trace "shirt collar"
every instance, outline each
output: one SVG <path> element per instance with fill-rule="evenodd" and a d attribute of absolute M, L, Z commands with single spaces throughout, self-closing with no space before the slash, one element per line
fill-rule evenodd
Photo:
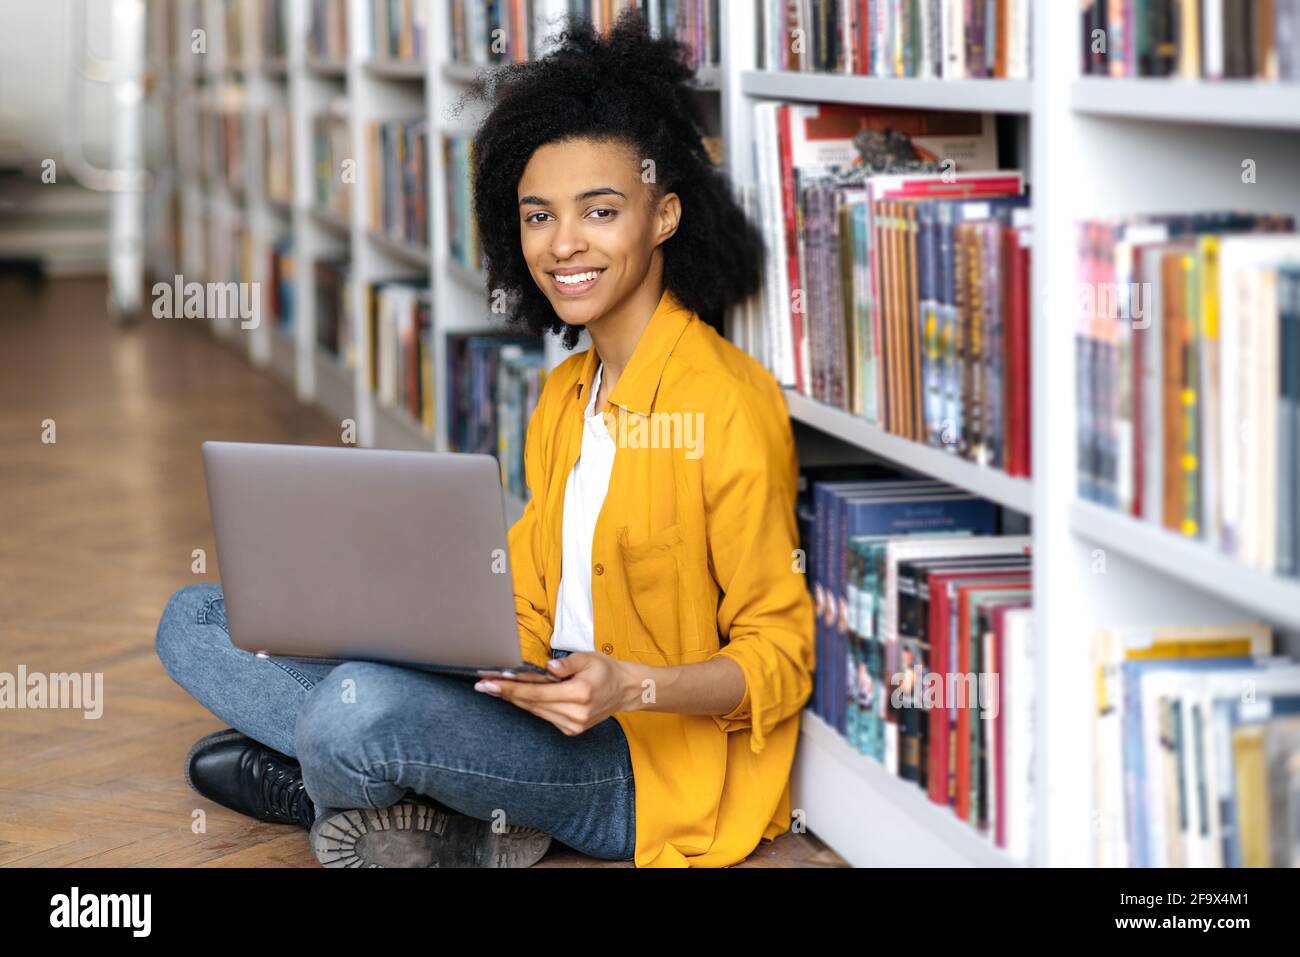
<path fill-rule="evenodd" d="M 625 370 L 618 380 L 608 398 L 609 403 L 642 415 L 648 415 L 668 358 L 682 333 L 695 314 L 684 306 L 666 287 L 657 307 L 642 333 Z M 580 409 L 584 392 L 591 388 L 597 361 L 594 345 L 588 349 L 575 389 Z"/>

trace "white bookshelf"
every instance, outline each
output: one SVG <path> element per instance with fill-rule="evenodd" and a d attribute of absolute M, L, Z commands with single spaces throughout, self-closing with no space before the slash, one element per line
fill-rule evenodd
<path fill-rule="evenodd" d="M 791 418 L 907 469 L 939 479 L 1026 515 L 1032 513 L 1032 484 L 1028 479 L 1010 476 L 998 469 L 986 468 L 937 448 L 899 437 L 862 418 L 816 401 L 787 388 L 784 393 Z"/>
<path fill-rule="evenodd" d="M 777 99 L 991 112 L 1010 117 L 1017 150 L 1004 164 L 1022 166 L 1032 186 L 1032 479 L 1015 478 L 887 433 L 873 424 L 786 390 L 792 419 L 856 449 L 986 497 L 1031 520 L 1034 545 L 1035 799 L 1029 864 L 1088 867 L 1092 861 L 1090 635 L 1101 627 L 1258 616 L 1276 626 L 1300 628 L 1300 587 L 1245 568 L 1198 545 L 1075 500 L 1074 225 L 1078 219 L 1135 212 L 1223 207 L 1300 212 L 1300 189 L 1294 156 L 1300 144 L 1300 88 L 1289 86 L 1080 78 L 1077 4 L 1034 3 L 1033 80 L 921 81 L 756 70 L 756 9 L 746 0 L 722 3 L 722 64 L 699 78 L 702 95 L 717 97 L 727 168 L 736 183 L 753 183 L 750 112 L 758 101 Z M 294 127 L 294 206 L 272 211 L 254 164 L 242 205 L 197 179 L 192 106 L 201 91 L 224 75 L 219 46 L 202 61 L 187 56 L 190 26 L 182 9 L 176 20 L 180 47 L 176 112 L 183 259 L 177 268 L 195 277 L 211 274 L 216 237 L 201 217 L 247 217 L 262 240 L 286 218 L 295 240 L 298 274 L 295 340 L 273 331 L 249 353 L 294 383 L 299 396 L 358 424 L 362 445 L 446 449 L 446 335 L 501 327 L 489 311 L 485 276 L 451 262 L 444 211 L 443 131 L 473 128 L 479 117 L 446 112 L 482 68 L 450 63 L 445 3 L 431 0 L 428 57 L 418 66 L 370 58 L 368 0 L 347 0 L 351 48 L 346 62 L 308 59 L 305 36 L 310 0 L 290 0 L 289 56 L 273 61 L 245 60 L 243 74 L 252 103 L 286 98 Z M 1002 865 L 1020 864 L 922 793 L 857 753 L 819 718 L 805 711 L 792 786 L 810 829 L 855 865 Z M 396 275 L 427 275 L 432 290 L 436 428 L 428 435 L 401 411 L 377 407 L 364 387 L 360 300 L 353 310 L 359 365 L 348 370 L 316 350 L 311 262 L 348 250 L 358 285 Z M 370 232 L 365 213 L 364 122 L 419 111 L 429 119 L 430 238 L 426 249 Z M 346 95 L 358 173 L 348 220 L 311 206 L 311 117 L 336 95 Z M 228 0 L 248 4 L 246 57 L 258 57 L 257 0 Z M 1255 158 L 1264 174 L 1253 187 L 1240 183 L 1241 158 Z M 548 364 L 553 367 L 567 355 L 548 337 Z M 224 0 L 198 0 L 212 22 Z M 1098 548 L 1109 558 L 1107 575 L 1094 573 Z M 506 516 L 516 519 L 524 503 L 510 499 Z"/>
<path fill-rule="evenodd" d="M 805 72 L 746 70 L 740 74 L 740 90 L 745 96 L 794 101 L 870 104 L 916 109 L 964 110 L 1012 114 L 1029 114 L 1032 101 L 1031 81 L 983 79 L 960 80 L 896 79 Z"/>
<path fill-rule="evenodd" d="M 1241 80 L 1210 82 L 1173 79 L 1113 79 L 1102 77 L 1084 77 L 1072 82 L 1070 94 L 1071 106 L 1078 112 L 1097 116 L 1191 123 L 1204 125 L 1269 129 L 1300 130 L 1300 93 L 1295 84 Z"/>

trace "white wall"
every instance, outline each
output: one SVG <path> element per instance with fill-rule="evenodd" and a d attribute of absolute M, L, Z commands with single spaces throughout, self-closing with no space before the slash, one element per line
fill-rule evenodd
<path fill-rule="evenodd" d="M 69 40 L 75 0 L 0 0 L 0 165 L 35 167 L 46 157 L 62 161 L 68 85 Z M 92 163 L 107 163 L 110 130 L 107 87 L 85 80 L 85 150 Z M 92 51 L 105 59 L 112 55 L 108 45 L 110 0 L 85 0 L 88 44 Z"/>

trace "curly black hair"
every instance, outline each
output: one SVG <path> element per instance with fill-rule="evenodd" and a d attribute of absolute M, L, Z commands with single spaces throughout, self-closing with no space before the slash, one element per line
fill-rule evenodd
<path fill-rule="evenodd" d="M 678 194 L 683 212 L 677 230 L 662 246 L 664 285 L 686 306 L 723 334 L 726 309 L 746 298 L 760 287 L 764 257 L 762 237 L 733 197 L 726 176 L 713 165 L 702 141 L 703 116 L 690 84 L 693 74 L 686 45 L 671 37 L 653 38 L 635 8 L 626 8 L 604 36 L 585 18 L 572 14 L 564 20 L 553 50 L 535 61 L 500 66 L 479 79 L 462 98 L 485 99 L 492 107 L 474 135 L 472 169 L 473 207 L 490 289 L 503 291 L 510 320 L 536 334 L 560 333 L 566 350 L 575 347 L 581 328 L 563 323 L 533 279 L 520 248 L 517 189 L 520 178 L 535 150 L 547 144 L 578 138 L 627 144 L 637 157 L 653 159 L 656 171 L 651 204 L 670 191 Z"/>

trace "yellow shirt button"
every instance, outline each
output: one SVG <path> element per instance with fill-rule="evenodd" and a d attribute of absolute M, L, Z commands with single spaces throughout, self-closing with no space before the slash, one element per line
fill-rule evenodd
<path fill-rule="evenodd" d="M 597 575 L 602 575 L 604 570 L 603 565 L 604 564 L 598 563 L 594 566 L 594 573 Z"/>
<path fill-rule="evenodd" d="M 601 649 L 604 654 L 608 655 L 612 655 L 614 649 L 611 643 L 607 642 L 603 644 Z"/>

